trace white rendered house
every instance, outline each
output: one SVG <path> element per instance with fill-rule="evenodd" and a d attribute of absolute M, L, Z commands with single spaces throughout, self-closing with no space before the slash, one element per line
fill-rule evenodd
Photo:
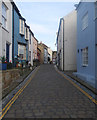
<path fill-rule="evenodd" d="M 10 2 L 6 2 L 5 0 L 0 0 L 0 57 L 6 56 L 5 57 L 7 62 L 12 62 L 12 5 L 10 1 L 11 0 L 7 0 Z"/>
<path fill-rule="evenodd" d="M 77 28 L 76 30 L 77 24 L 77 14 L 75 9 L 74 11 L 73 11 L 64 17 L 60 19 L 60 23 L 58 32 L 57 37 L 57 60 L 59 68 L 62 70 L 68 71 L 69 70 L 76 70 L 76 38 Z"/>

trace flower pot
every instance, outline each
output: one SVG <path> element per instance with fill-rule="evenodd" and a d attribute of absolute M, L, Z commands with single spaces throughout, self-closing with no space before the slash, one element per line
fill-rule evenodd
<path fill-rule="evenodd" d="M 6 70 L 7 68 L 7 64 L 5 63 L 0 63 L 0 70 Z"/>

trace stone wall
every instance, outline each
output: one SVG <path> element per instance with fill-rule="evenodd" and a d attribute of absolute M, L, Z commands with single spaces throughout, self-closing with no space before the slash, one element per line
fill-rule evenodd
<path fill-rule="evenodd" d="M 2 90 L 3 89 L 7 88 L 11 83 L 12 82 L 13 82 L 17 79 L 19 79 L 20 75 L 20 70 L 18 69 L 11 69 L 13 70 L 8 70 L 0 72 L 0 77 L 2 74 L 2 79 L 1 78 L 0 80 L 2 80 Z"/>

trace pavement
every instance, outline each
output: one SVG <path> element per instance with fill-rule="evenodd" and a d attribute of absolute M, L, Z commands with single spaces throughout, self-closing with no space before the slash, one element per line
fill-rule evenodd
<path fill-rule="evenodd" d="M 21 93 L 14 103 L 12 104 L 10 108 L 7 112 L 4 117 L 5 119 L 12 118 L 77 118 L 77 119 L 78 120 L 78 118 L 87 118 L 93 119 L 94 118 L 96 120 L 96 106 L 90 99 L 74 86 L 66 79 L 60 74 L 56 71 L 53 65 L 52 65 L 44 64 L 46 65 L 41 65 L 40 68 L 36 74 L 31 80 L 30 82 Z"/>

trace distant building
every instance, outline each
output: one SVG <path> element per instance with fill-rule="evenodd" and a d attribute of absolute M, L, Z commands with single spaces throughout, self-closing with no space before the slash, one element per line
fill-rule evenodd
<path fill-rule="evenodd" d="M 86 82 L 87 82 L 91 85 L 97 88 L 97 2 L 80 2 L 77 7 L 76 10 L 77 8 L 77 71 L 76 75 L 80 78 Z"/>
<path fill-rule="evenodd" d="M 41 56 L 40 63 L 43 64 L 44 63 L 48 63 L 48 48 L 45 44 L 41 43 L 40 44 L 39 42 L 38 47 L 41 51 Z"/>
<path fill-rule="evenodd" d="M 48 56 L 50 59 L 51 62 L 52 60 L 52 51 L 50 47 L 48 47 Z"/>
<path fill-rule="evenodd" d="M 57 64 L 57 51 L 53 51 L 52 54 L 52 62 L 53 64 Z"/>
<path fill-rule="evenodd" d="M 60 23 L 59 28 L 57 35 L 57 61 L 59 69 L 66 71 L 71 70 L 76 70 L 76 37 L 77 29 L 76 31 L 77 25 L 77 14 L 75 9 L 74 11 L 73 11 L 66 16 L 60 19 Z"/>
<path fill-rule="evenodd" d="M 34 36 L 33 38 L 33 60 L 38 59 L 37 54 L 38 41 Z"/>
<path fill-rule="evenodd" d="M 25 20 L 21 15 L 17 7 L 13 1 L 12 3 L 12 12 L 13 10 L 12 17 L 13 15 L 12 19 L 13 17 L 12 22 L 13 20 L 12 28 L 13 32 L 12 30 L 12 45 L 13 43 L 12 48 L 12 52 L 13 62 L 15 66 L 17 62 L 17 58 L 20 62 L 27 62 L 28 60 L 28 51 L 29 47 L 28 49 L 29 34 L 29 26 L 27 26 L 27 23 L 26 25 Z"/>
<path fill-rule="evenodd" d="M 41 61 L 41 51 L 38 47 L 37 49 L 37 56 L 40 63 Z"/>
<path fill-rule="evenodd" d="M 3 56 L 5 57 L 7 62 L 12 62 L 12 6 L 10 0 L 7 1 L 9 2 L 4 1 L 6 0 L 1 0 L 0 3 L 0 57 L 4 57 Z"/>

